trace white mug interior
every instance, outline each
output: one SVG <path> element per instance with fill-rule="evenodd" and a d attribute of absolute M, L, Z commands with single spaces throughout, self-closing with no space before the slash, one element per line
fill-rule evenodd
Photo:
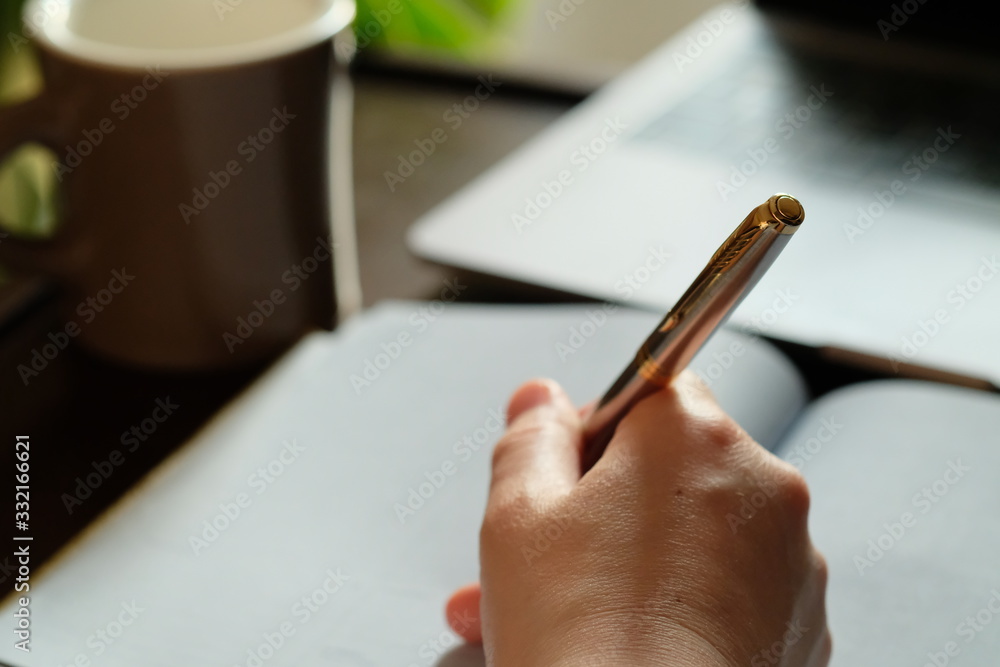
<path fill-rule="evenodd" d="M 300 50 L 329 39 L 351 23 L 355 11 L 354 0 L 30 0 L 23 11 L 25 34 L 57 50 L 75 57 L 108 65 L 129 68 L 156 66 L 172 69 L 227 66 L 263 60 Z"/>

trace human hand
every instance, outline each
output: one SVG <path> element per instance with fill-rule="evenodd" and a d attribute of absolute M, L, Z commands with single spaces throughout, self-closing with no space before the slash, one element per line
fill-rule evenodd
<path fill-rule="evenodd" d="M 829 660 L 831 645 L 825 614 L 826 564 L 812 545 L 807 531 L 808 491 L 800 473 L 759 446 L 720 409 L 709 392 L 691 373 L 685 373 L 668 388 L 642 401 L 622 421 L 601 460 L 581 478 L 582 419 L 560 387 L 551 381 L 533 381 L 520 388 L 509 402 L 507 431 L 495 449 L 489 499 L 480 538 L 482 589 L 474 585 L 458 591 L 447 605 L 450 623 L 467 639 L 476 640 L 481 630 L 488 662 L 492 666 L 646 665 L 823 667 Z M 482 624 L 468 621 L 482 612 Z"/>

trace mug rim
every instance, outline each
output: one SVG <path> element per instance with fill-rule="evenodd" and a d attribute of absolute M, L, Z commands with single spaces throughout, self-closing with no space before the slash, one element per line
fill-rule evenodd
<path fill-rule="evenodd" d="M 67 21 L 70 1 L 57 2 L 58 10 L 49 16 L 51 24 L 34 29 L 32 39 L 62 54 L 78 59 L 111 67 L 127 69 L 143 69 L 154 66 L 170 69 L 193 70 L 257 63 L 297 52 L 328 40 L 350 25 L 355 17 L 356 8 L 354 0 L 330 0 L 329 5 L 321 14 L 302 24 L 273 35 L 240 43 L 221 46 L 182 48 L 148 48 L 116 45 L 81 36 L 69 30 Z M 46 4 L 51 5 L 52 0 L 29 0 L 21 13 L 25 24 L 34 11 L 42 11 Z"/>

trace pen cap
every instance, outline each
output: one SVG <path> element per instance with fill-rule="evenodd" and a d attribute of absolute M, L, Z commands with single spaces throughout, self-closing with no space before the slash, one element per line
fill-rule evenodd
<path fill-rule="evenodd" d="M 586 471 L 599 458 L 622 416 L 642 398 L 670 383 L 753 288 L 778 256 L 805 218 L 804 210 L 797 198 L 779 192 L 753 209 L 719 248 L 693 283 L 644 342 L 632 361 L 598 403 L 584 426 L 585 445 L 582 463 Z"/>
<path fill-rule="evenodd" d="M 805 219 L 804 208 L 796 198 L 784 193 L 779 193 L 772 196 L 765 202 L 770 218 L 767 222 L 776 226 L 776 231 L 783 234 L 793 234 Z M 758 207 L 757 212 L 759 213 L 762 207 Z"/>

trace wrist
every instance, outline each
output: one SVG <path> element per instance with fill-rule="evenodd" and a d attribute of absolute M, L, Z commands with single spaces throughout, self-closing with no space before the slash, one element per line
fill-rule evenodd
<path fill-rule="evenodd" d="M 746 667 L 732 654 L 728 654 L 714 642 L 696 632 L 673 623 L 634 618 L 623 623 L 621 619 L 610 621 L 606 619 L 580 624 L 540 639 L 542 645 L 524 660 L 516 661 L 516 667 Z M 515 661 L 508 664 L 498 661 L 491 663 L 492 667 L 515 667 Z"/>

